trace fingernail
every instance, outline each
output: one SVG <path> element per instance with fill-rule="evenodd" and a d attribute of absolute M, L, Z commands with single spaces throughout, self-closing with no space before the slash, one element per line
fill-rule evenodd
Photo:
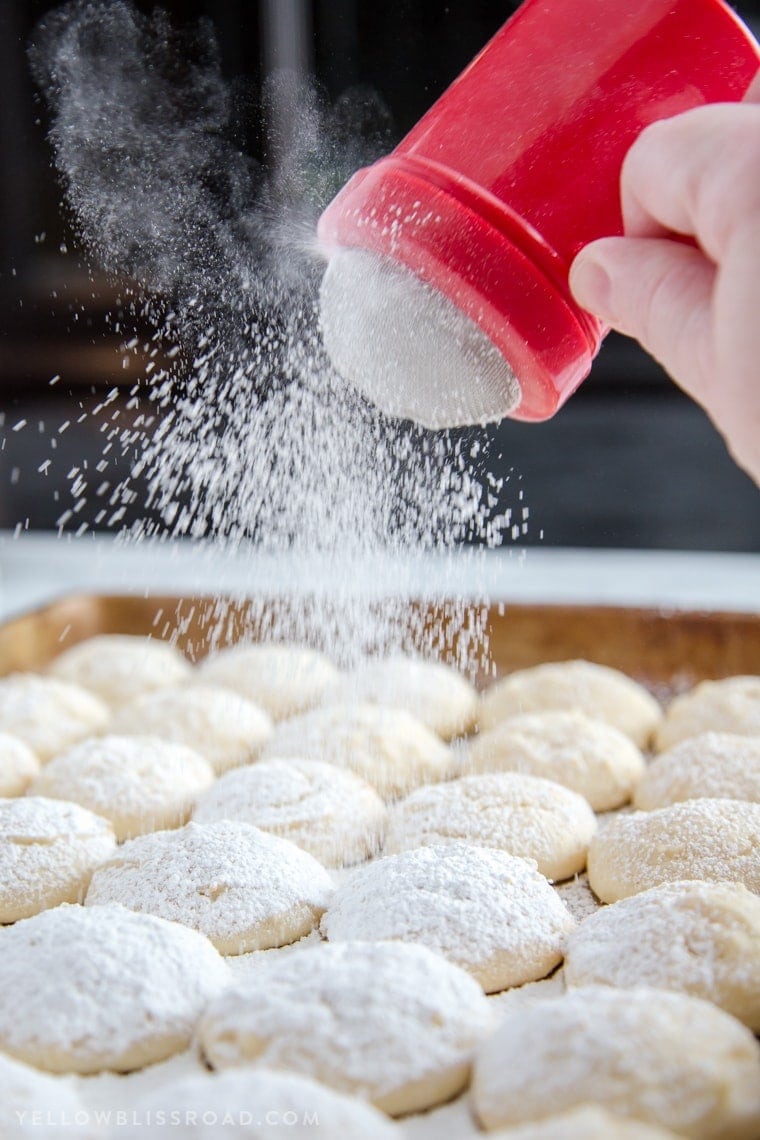
<path fill-rule="evenodd" d="M 572 265 L 570 275 L 570 287 L 575 298 L 582 307 L 590 312 L 611 322 L 613 317 L 611 310 L 612 286 L 610 277 L 601 264 L 590 255 L 581 253 Z"/>

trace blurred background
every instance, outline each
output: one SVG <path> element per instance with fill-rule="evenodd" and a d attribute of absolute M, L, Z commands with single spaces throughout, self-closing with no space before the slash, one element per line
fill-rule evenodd
<path fill-rule="evenodd" d="M 70 512 L 72 471 L 97 464 L 109 422 L 129 423 L 130 390 L 147 368 L 150 328 L 139 329 L 136 341 L 119 321 L 120 286 L 85 268 L 61 207 L 61 187 L 52 166 L 45 105 L 36 95 L 25 52 L 35 24 L 56 5 L 39 0 L 2 0 L 0 7 L 0 519 L 0 528 L 55 529 L 65 513 L 64 529 L 106 528 L 110 518 L 93 503 Z M 492 466 L 521 484 L 532 522 L 521 543 L 565 546 L 760 551 L 760 494 L 734 465 L 707 419 L 632 342 L 611 335 L 586 383 L 554 420 L 542 425 L 501 424 L 490 429 Z M 356 85 L 373 89 L 388 112 L 382 123 L 389 146 L 398 141 L 518 5 L 499 0 L 384 0 L 376 5 L 363 0 L 164 0 L 162 6 L 178 24 L 210 19 L 219 42 L 223 72 L 244 95 L 246 124 L 241 143 L 259 163 L 271 160 L 267 137 L 287 130 L 287 109 L 260 103 L 265 76 L 283 67 L 314 77 L 332 101 Z M 745 0 L 735 9 L 760 35 L 760 0 Z M 107 399 L 106 418 L 91 413 Z M 140 2 L 135 7 L 150 13 L 154 4 Z"/>

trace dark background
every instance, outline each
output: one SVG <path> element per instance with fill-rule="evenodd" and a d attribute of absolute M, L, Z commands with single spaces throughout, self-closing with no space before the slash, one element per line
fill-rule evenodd
<path fill-rule="evenodd" d="M 123 338 L 109 328 L 105 315 L 118 303 L 114 285 L 85 273 L 59 209 L 60 194 L 45 137 L 45 108 L 35 96 L 25 51 L 36 22 L 55 5 L 38 0 L 0 0 L 0 414 L 3 418 L 0 460 L 0 527 L 53 528 L 70 497 L 66 475 L 86 457 L 97 458 L 102 448 L 101 422 L 87 414 L 115 384 L 125 394 L 145 365 L 140 353 L 124 356 Z M 636 345 L 611 335 L 589 379 L 555 419 L 541 426 L 505 422 L 491 431 L 493 465 L 521 482 L 532 523 L 523 541 L 557 545 L 760 551 L 760 498 L 754 485 L 734 466 L 707 419 Z M 375 88 L 391 114 L 391 141 L 400 138 L 518 5 L 492 0 L 380 0 L 169 0 L 161 5 L 180 23 L 208 16 L 216 29 L 226 77 L 245 76 L 251 97 L 245 146 L 266 162 L 264 121 L 256 96 L 265 75 L 279 66 L 296 67 L 316 76 L 331 98 L 357 83 Z M 107 525 L 86 503 L 66 528 Z M 747 0 L 736 9 L 760 33 L 760 0 Z M 119 395 L 110 406 L 128 419 L 127 396 Z M 44 468 L 54 440 L 55 464 Z"/>

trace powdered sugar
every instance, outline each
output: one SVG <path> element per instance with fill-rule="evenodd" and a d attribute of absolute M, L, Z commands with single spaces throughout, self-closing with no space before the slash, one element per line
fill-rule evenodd
<path fill-rule="evenodd" d="M 565 937 L 574 925 L 568 911 L 534 864 L 499 851 L 457 843 L 448 846 L 426 847 L 387 857 L 356 871 L 338 890 L 321 921 L 322 933 L 332 941 L 393 939 L 424 944 L 469 971 L 489 993 L 543 977 L 561 961 Z"/>
<path fill-rule="evenodd" d="M 493 1013 L 478 984 L 463 971 L 422 946 L 389 942 L 330 944 L 289 958 L 264 963 L 248 977 L 244 988 L 229 991 L 211 1005 L 199 1025 L 200 1049 L 214 1067 L 229 1067 L 251 1062 L 311 1075 L 334 1088 L 363 1096 L 393 1115 L 421 1109 L 449 1098 L 467 1084 L 472 1047 L 493 1028 Z"/>
<path fill-rule="evenodd" d="M 116 902 L 135 911 L 152 914 L 200 930 L 223 954 L 239 954 L 294 942 L 315 927 L 333 892 L 333 882 L 320 864 L 297 846 L 245 823 L 224 820 L 206 824 L 190 823 L 179 831 L 160 832 L 132 840 L 95 873 L 87 896 L 87 906 Z"/>
<path fill-rule="evenodd" d="M 313 760 L 303 761 L 293 758 L 286 760 L 263 760 L 248 768 L 228 774 L 217 781 L 199 800 L 194 811 L 194 818 L 201 824 L 220 819 L 239 820 L 290 840 L 313 855 L 327 866 L 339 866 L 358 862 L 378 852 L 388 814 L 382 801 L 372 787 L 352 772 Z"/>
<path fill-rule="evenodd" d="M 187 1046 L 196 1020 L 208 1000 L 218 994 L 229 981 L 229 971 L 206 938 L 181 926 L 147 915 L 136 915 L 120 907 L 62 906 L 0 930 L 0 1048 L 15 1057 L 52 1072 L 95 1072 L 105 1069 L 126 1071 L 157 1061 Z"/>

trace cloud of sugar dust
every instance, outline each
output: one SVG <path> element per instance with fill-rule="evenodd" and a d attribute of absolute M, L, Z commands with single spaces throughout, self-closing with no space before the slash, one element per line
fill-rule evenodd
<path fill-rule="evenodd" d="M 371 621 L 357 568 L 390 559 L 420 560 L 472 538 L 496 546 L 512 520 L 500 507 L 501 482 L 488 474 L 486 434 L 438 435 L 384 419 L 334 373 L 320 343 L 316 294 L 323 267 L 315 250 L 316 219 L 353 169 L 373 160 L 390 147 L 388 121 L 379 99 L 368 91 L 350 91 L 332 107 L 310 84 L 292 75 L 271 76 L 260 99 L 224 78 L 212 25 L 205 22 L 177 29 L 161 10 L 144 16 L 127 0 L 75 0 L 38 26 L 29 58 L 50 110 L 50 140 L 69 218 L 86 252 L 107 272 L 132 284 L 135 311 L 151 312 L 159 343 L 181 346 L 173 364 L 144 377 L 138 397 L 155 413 L 157 428 L 141 440 L 132 474 L 147 480 L 146 518 L 130 534 L 210 540 L 215 549 L 282 555 L 321 567 L 331 582 L 331 597 L 292 624 L 273 633 L 317 640 L 329 625 L 334 652 L 345 661 L 370 648 L 391 649 L 403 638 L 390 606 L 375 606 Z M 267 167 L 255 161 L 241 144 L 253 115 L 266 122 L 268 105 L 289 100 L 292 133 Z M 116 495 L 135 496 L 128 480 Z"/>

